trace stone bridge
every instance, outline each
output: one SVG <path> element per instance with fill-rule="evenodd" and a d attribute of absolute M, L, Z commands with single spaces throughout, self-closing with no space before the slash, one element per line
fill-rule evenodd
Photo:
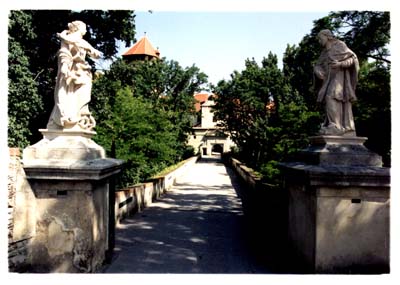
<path fill-rule="evenodd" d="M 115 191 L 113 181 L 108 174 L 116 170 L 111 165 L 105 173 L 103 166 L 79 165 L 61 171 L 57 168 L 46 168 L 44 172 L 36 167 L 22 168 L 17 153 L 12 153 L 9 168 L 9 270 L 15 272 L 76 272 L 129 273 L 311 273 L 389 273 L 389 233 L 390 177 L 387 169 L 378 166 L 338 165 L 337 156 L 325 151 L 318 141 L 308 158 L 306 151 L 301 154 L 310 161 L 282 164 L 283 182 L 279 187 L 265 184 L 246 166 L 232 158 L 223 161 L 218 157 L 191 158 L 175 171 L 142 184 Z M 319 164 L 315 162 L 317 150 L 321 152 Z M 366 154 L 357 158 L 365 160 L 371 157 Z M 328 164 L 334 158 L 336 165 Z M 348 154 L 338 150 L 343 157 Z"/>
<path fill-rule="evenodd" d="M 267 273 L 271 270 L 260 265 L 252 254 L 249 245 L 242 205 L 237 193 L 240 186 L 234 173 L 217 159 L 203 159 L 195 164 L 191 165 L 184 175 L 178 178 L 174 186 L 165 194 L 143 211 L 121 222 L 116 231 L 116 241 L 112 263 L 103 271 L 106 273 Z"/>

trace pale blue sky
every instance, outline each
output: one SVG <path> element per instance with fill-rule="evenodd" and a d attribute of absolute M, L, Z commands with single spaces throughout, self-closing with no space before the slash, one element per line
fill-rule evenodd
<path fill-rule="evenodd" d="M 229 78 L 231 73 L 235 70 L 241 71 L 244 67 L 245 59 L 254 57 L 258 63 L 271 51 L 278 56 L 280 68 L 283 54 L 288 44 L 298 44 L 301 40 L 313 27 L 313 21 L 327 15 L 328 12 L 204 12 L 161 12 L 153 11 L 153 13 L 145 12 L 136 12 L 136 37 L 138 41 L 145 33 L 155 48 L 159 48 L 162 57 L 178 61 L 184 67 L 194 64 L 209 76 L 209 81 L 215 84 L 220 80 Z M 128 49 L 123 46 L 120 53 L 124 52 Z"/>

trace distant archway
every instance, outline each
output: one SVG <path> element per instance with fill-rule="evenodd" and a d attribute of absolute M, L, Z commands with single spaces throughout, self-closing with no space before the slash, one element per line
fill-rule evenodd
<path fill-rule="evenodd" d="M 214 153 L 218 153 L 222 154 L 223 152 L 223 145 L 221 144 L 214 144 L 212 147 L 212 148 L 211 152 Z"/>

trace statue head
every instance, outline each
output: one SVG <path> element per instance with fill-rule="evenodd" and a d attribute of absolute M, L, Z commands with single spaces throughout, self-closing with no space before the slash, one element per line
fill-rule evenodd
<path fill-rule="evenodd" d="M 321 30 L 318 34 L 318 37 L 319 41 L 322 46 L 325 46 L 327 42 L 332 40 L 336 38 L 335 37 L 331 31 L 327 29 L 323 29 L 325 30 Z"/>
<path fill-rule="evenodd" d="M 68 23 L 68 27 L 71 32 L 81 31 L 82 36 L 86 34 L 86 24 L 84 22 L 80 21 L 74 21 L 70 23 Z"/>

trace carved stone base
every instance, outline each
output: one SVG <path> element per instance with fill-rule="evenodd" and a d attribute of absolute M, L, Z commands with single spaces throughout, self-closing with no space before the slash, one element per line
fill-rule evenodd
<path fill-rule="evenodd" d="M 343 273 L 372 274 L 389 273 L 390 266 L 390 169 L 382 167 L 382 161 L 380 156 L 370 151 L 363 145 L 367 138 L 361 137 L 329 136 L 310 137 L 310 146 L 300 152 L 296 161 L 280 164 L 282 170 L 283 182 L 288 199 L 288 234 L 293 260 L 296 260 L 296 267 L 304 266 L 303 271 L 313 273 Z"/>
<path fill-rule="evenodd" d="M 382 167 L 382 158 L 369 150 L 363 145 L 367 138 L 365 137 L 327 136 L 315 136 L 310 138 L 310 147 L 300 151 L 298 157 L 298 161 L 302 161 L 308 164 L 324 166 L 338 165 L 345 166 L 367 166 Z"/>
<path fill-rule="evenodd" d="M 114 208 L 113 195 L 115 195 L 114 178 L 121 170 L 122 161 L 114 159 L 107 158 L 73 163 L 67 166 L 54 166 L 50 161 L 48 165 L 32 165 L 23 167 L 35 198 L 30 202 L 35 205 L 35 234 L 31 241 L 28 251 L 28 262 L 30 266 L 29 272 L 53 273 L 60 272 L 66 273 L 91 272 L 98 271 L 106 258 L 112 252 L 114 243 Z"/>
<path fill-rule="evenodd" d="M 105 158 L 105 150 L 91 139 L 95 132 L 91 131 L 61 130 L 55 130 L 41 129 L 39 130 L 43 135 L 43 139 L 37 143 L 26 148 L 23 153 L 24 165 L 29 165 L 32 163 L 41 164 L 41 160 L 46 165 L 48 165 L 50 160 L 55 165 L 67 165 L 72 163 L 70 162 L 92 160 L 94 159 Z"/>
<path fill-rule="evenodd" d="M 35 198 L 32 202 L 35 206 L 35 235 L 32 239 L 29 250 L 28 259 L 32 272 L 97 272 L 106 258 L 112 252 L 114 241 L 114 213 L 115 177 L 121 170 L 124 161 L 116 159 L 106 158 L 104 149 L 90 138 L 96 133 L 89 131 L 63 130 L 40 130 L 43 135 L 43 139 L 34 145 L 26 148 L 23 153 L 24 170 Z"/>

